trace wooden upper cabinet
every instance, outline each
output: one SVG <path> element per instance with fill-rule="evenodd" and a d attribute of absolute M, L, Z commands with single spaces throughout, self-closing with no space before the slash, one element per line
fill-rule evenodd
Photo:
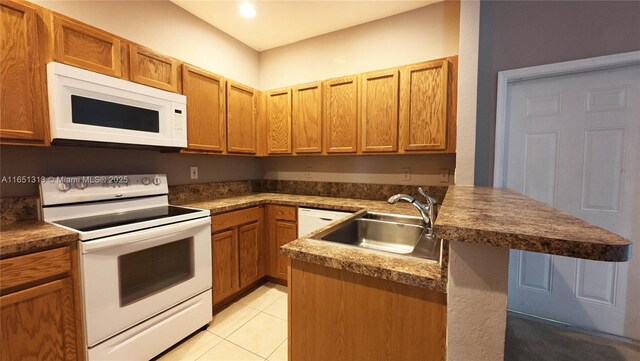
<path fill-rule="evenodd" d="M 293 131 L 294 153 L 320 153 L 322 150 L 322 90 L 320 82 L 296 87 L 293 91 Z"/>
<path fill-rule="evenodd" d="M 147 48 L 131 43 L 129 49 L 130 77 L 132 81 L 171 92 L 178 92 L 179 88 L 178 69 L 180 64 L 178 60 L 161 54 Z"/>
<path fill-rule="evenodd" d="M 367 73 L 362 76 L 361 119 L 361 148 L 363 152 L 395 152 L 398 148 L 398 97 L 399 99 L 398 86 L 399 78 L 397 69 Z"/>
<path fill-rule="evenodd" d="M 400 133 L 403 151 L 424 151 L 443 150 L 447 148 L 448 103 L 449 63 L 446 59 L 402 67 L 401 72 L 400 109 Z"/>
<path fill-rule="evenodd" d="M 290 154 L 292 150 L 291 133 L 291 90 L 289 89 L 270 91 L 266 94 L 267 118 L 267 152 L 270 154 Z"/>
<path fill-rule="evenodd" d="M 214 306 L 218 306 L 229 301 L 245 289 L 254 284 L 265 276 L 265 242 L 263 234 L 263 207 L 252 207 L 212 216 L 212 241 L 213 295 Z"/>
<path fill-rule="evenodd" d="M 189 149 L 217 152 L 224 152 L 226 144 L 225 107 L 225 96 L 224 79 L 216 75 L 183 63 L 182 71 L 183 94 L 187 97 L 187 123 L 188 145 Z"/>
<path fill-rule="evenodd" d="M 44 49 L 39 45 L 47 41 L 38 36 L 38 25 L 39 19 L 34 8 L 24 3 L 2 0 L 0 6 L 0 105 L 0 137 L 3 143 L 48 144 L 48 116 L 46 104 L 46 83 Z"/>
<path fill-rule="evenodd" d="M 358 96 L 358 76 L 350 76 L 341 78 L 329 80 L 324 83 L 324 97 L 325 149 L 326 153 L 353 153 L 357 152 Z"/>
<path fill-rule="evenodd" d="M 59 62 L 115 77 L 122 77 L 123 73 L 122 68 L 122 57 L 127 56 L 121 52 L 123 51 L 120 39 L 108 33 L 98 29 L 65 17 L 60 16 L 56 14 L 53 18 L 54 50 L 54 60 Z"/>
<path fill-rule="evenodd" d="M 257 150 L 257 125 L 255 108 L 256 96 L 256 91 L 251 88 L 232 81 L 227 81 L 227 91 L 226 95 L 227 107 L 227 114 L 226 118 L 227 122 L 227 152 L 232 153 L 256 154 Z"/>

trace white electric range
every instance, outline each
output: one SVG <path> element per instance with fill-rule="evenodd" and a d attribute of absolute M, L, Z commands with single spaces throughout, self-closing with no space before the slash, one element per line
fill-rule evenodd
<path fill-rule="evenodd" d="M 41 211 L 43 220 L 79 233 L 80 272 L 82 288 L 85 328 L 88 360 L 147 360 L 160 353 L 181 339 L 210 322 L 212 318 L 212 304 L 211 223 L 208 210 L 168 205 L 168 186 L 166 176 L 161 174 L 79 177 L 51 177 L 40 185 Z"/>

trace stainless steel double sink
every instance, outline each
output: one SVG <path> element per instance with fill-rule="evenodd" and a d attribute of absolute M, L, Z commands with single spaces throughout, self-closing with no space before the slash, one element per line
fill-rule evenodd
<path fill-rule="evenodd" d="M 372 212 L 365 212 L 363 214 L 318 234 L 313 238 L 319 240 L 339 243 L 356 247 L 411 256 L 440 262 L 441 241 L 429 233 L 422 218 L 403 215 Z"/>

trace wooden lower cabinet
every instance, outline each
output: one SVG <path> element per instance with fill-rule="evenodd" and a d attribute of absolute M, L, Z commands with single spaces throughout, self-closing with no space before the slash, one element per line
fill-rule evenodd
<path fill-rule="evenodd" d="M 42 360 L 46 359 L 59 360 L 76 360 L 75 321 L 73 306 L 73 288 L 71 278 L 66 279 L 58 280 L 0 297 L 1 308 L 0 317 L 3 330 L 1 340 L 2 360 L 20 360 L 25 359 Z"/>
<path fill-rule="evenodd" d="M 79 302 L 76 297 L 71 258 L 75 253 L 68 246 L 66 247 L 0 260 L 0 287 L 2 294 L 0 298 L 1 360 L 76 360 L 84 358 L 80 317 Z"/>
<path fill-rule="evenodd" d="M 267 276 L 272 280 L 283 284 L 287 283 L 288 259 L 279 252 L 281 246 L 292 241 L 297 238 L 297 207 L 274 205 L 268 205 L 264 207 L 253 207 L 212 216 L 212 251 L 213 273 L 213 300 L 214 306 L 224 306 L 250 288 L 258 283 Z"/>
<path fill-rule="evenodd" d="M 297 235 L 297 208 L 288 206 L 267 205 L 267 227 L 269 252 L 268 253 L 269 265 L 267 275 L 283 282 L 287 282 L 287 274 L 288 260 L 280 251 L 280 247 L 298 238 Z"/>
<path fill-rule="evenodd" d="M 213 285 L 213 296 L 214 302 L 222 300 L 232 295 L 239 290 L 238 271 L 238 244 L 237 229 L 234 229 L 217 233 L 212 235 L 212 253 L 213 275 L 212 281 Z"/>
<path fill-rule="evenodd" d="M 252 284 L 264 276 L 263 266 L 262 247 L 263 242 L 261 237 L 260 226 L 260 222 L 254 222 L 238 228 L 239 262 L 239 286 L 242 288 Z"/>
<path fill-rule="evenodd" d="M 289 284 L 289 360 L 303 361 L 308 360 L 349 360 L 353 361 L 400 360 L 444 360 L 446 356 L 446 294 L 372 277 L 300 261 L 292 260 Z"/>
<path fill-rule="evenodd" d="M 212 216 L 212 263 L 213 301 L 214 307 L 226 304 L 265 276 L 264 266 L 265 262 L 265 242 L 263 234 L 263 207 L 254 207 Z"/>

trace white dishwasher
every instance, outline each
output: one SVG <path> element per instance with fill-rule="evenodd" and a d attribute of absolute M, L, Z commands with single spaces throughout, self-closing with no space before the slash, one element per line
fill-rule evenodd
<path fill-rule="evenodd" d="M 336 211 L 320 209 L 304 208 L 300 207 L 298 210 L 298 237 L 300 237 L 317 230 L 334 221 L 351 215 L 351 212 Z"/>

